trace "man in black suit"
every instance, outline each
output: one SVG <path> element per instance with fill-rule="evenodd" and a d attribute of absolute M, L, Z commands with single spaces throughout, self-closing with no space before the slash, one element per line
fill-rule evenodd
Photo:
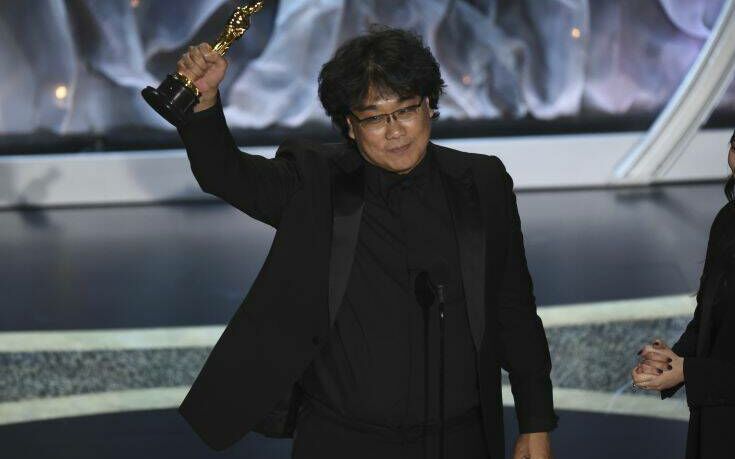
<path fill-rule="evenodd" d="M 345 137 L 344 143 L 324 145 L 301 141 L 284 141 L 273 160 L 239 152 L 226 125 L 217 89 L 228 64 L 206 44 L 191 48 L 179 62 L 178 70 L 195 82 L 202 94 L 191 120 L 180 130 L 195 176 L 203 190 L 218 196 L 247 214 L 278 229 L 271 250 L 247 297 L 234 315 L 179 410 L 207 444 L 223 450 L 251 430 L 288 437 L 295 431 L 293 457 L 405 458 L 430 456 L 471 458 L 504 457 L 500 366 L 508 370 L 521 434 L 516 443 L 514 458 L 550 458 L 549 433 L 556 425 L 550 377 L 551 365 L 545 333 L 536 309 L 511 178 L 497 157 L 465 153 L 438 146 L 428 141 L 443 84 L 435 58 L 415 34 L 384 27 L 345 43 L 320 71 L 319 96 L 329 116 Z"/>

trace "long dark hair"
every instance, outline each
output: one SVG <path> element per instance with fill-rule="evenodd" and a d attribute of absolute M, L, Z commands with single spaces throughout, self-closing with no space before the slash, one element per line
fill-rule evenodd
<path fill-rule="evenodd" d="M 718 214 L 711 227 L 702 276 L 700 280 L 700 285 L 696 295 L 697 299 L 697 304 L 701 302 L 706 278 L 712 275 L 713 272 L 730 271 L 735 265 L 735 238 L 732 237 L 733 233 L 731 226 L 733 221 L 731 212 L 735 207 L 734 203 L 735 199 L 735 173 L 731 173 L 726 182 L 724 188 L 724 192 L 729 203 Z M 735 132 L 733 132 L 728 147 L 731 148 L 735 147 Z M 729 162 L 729 151 L 728 153 L 728 164 Z"/>
<path fill-rule="evenodd" d="M 729 202 L 732 202 L 735 198 L 735 190 L 734 192 L 735 184 L 735 173 L 731 173 L 731 174 L 725 184 L 724 188 L 724 192 Z M 729 148 L 735 148 L 735 133 L 734 131 L 729 143 Z"/>

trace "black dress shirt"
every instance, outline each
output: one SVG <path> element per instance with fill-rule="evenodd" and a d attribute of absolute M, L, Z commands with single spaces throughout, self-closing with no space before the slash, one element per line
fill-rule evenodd
<path fill-rule="evenodd" d="M 447 418 L 458 416 L 479 405 L 476 358 L 461 284 L 457 245 L 451 216 L 442 185 L 442 178 L 429 152 L 410 173 L 401 176 L 364 162 L 366 184 L 365 201 L 353 265 L 344 299 L 327 342 L 302 378 L 302 386 L 307 396 L 317 400 L 341 415 L 364 422 L 389 427 L 402 427 L 435 422 L 438 418 L 439 325 L 436 304 L 427 310 L 418 305 L 414 292 L 414 281 L 418 273 L 443 260 L 448 268 L 445 279 L 439 280 L 446 285 L 445 323 L 446 329 L 445 409 Z"/>

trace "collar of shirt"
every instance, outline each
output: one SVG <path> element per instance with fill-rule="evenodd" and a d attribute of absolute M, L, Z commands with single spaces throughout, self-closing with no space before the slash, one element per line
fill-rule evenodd
<path fill-rule="evenodd" d="M 431 154 L 429 149 L 416 167 L 406 174 L 398 174 L 381 168 L 366 162 L 366 177 L 367 185 L 373 193 L 379 196 L 390 205 L 396 190 L 414 189 L 421 192 L 428 181 L 433 168 Z"/>

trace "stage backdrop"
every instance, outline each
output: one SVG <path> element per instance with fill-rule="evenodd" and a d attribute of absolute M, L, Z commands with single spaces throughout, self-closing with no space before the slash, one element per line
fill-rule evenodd
<path fill-rule="evenodd" d="M 654 116 L 677 87 L 705 41 L 724 1 L 720 0 L 611 0 L 597 3 L 587 0 L 399 0 L 292 0 L 271 2 L 256 16 L 245 38 L 230 50 L 231 69 L 222 91 L 230 124 L 235 128 L 260 129 L 273 125 L 294 129 L 309 121 L 328 123 L 317 99 L 316 75 L 340 44 L 375 23 L 411 29 L 421 34 L 440 62 L 447 89 L 441 104 L 442 117 L 452 119 L 549 120 L 572 117 L 582 123 L 596 116 Z M 100 135 L 112 130 L 135 128 L 171 129 L 144 102 L 138 92 L 147 85 L 157 85 L 190 43 L 214 40 L 237 2 L 216 0 L 36 0 L 0 3 L 0 135 L 41 133 Z M 730 88 L 719 108 L 732 111 L 735 106 L 735 89 Z"/>

